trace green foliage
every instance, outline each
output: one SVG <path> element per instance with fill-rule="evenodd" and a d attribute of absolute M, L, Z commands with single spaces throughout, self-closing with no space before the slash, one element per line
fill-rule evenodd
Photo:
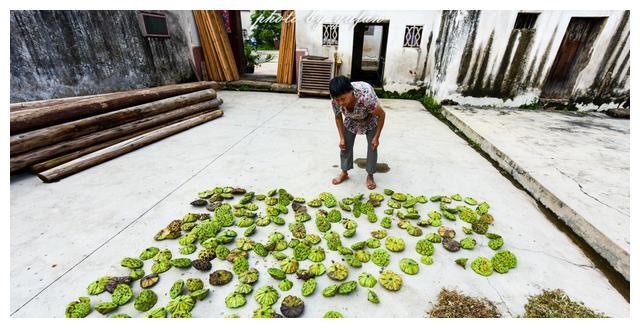
<path fill-rule="evenodd" d="M 252 34 L 256 40 L 259 49 L 276 49 L 274 41 L 276 39 L 280 39 L 281 27 L 281 21 L 274 17 L 281 17 L 273 10 L 257 10 L 252 13 L 250 18 L 252 27 Z M 272 14 L 274 15 L 270 18 L 269 18 Z"/>

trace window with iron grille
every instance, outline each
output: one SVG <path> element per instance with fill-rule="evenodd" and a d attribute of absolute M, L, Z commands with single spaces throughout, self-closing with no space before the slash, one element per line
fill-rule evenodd
<path fill-rule="evenodd" d="M 403 47 L 419 48 L 421 44 L 421 41 L 423 29 L 423 25 L 408 25 L 405 27 L 404 40 Z"/>
<path fill-rule="evenodd" d="M 535 25 L 539 13 L 524 13 L 520 12 L 522 13 L 518 13 L 514 26 L 514 29 L 533 29 Z"/>
<path fill-rule="evenodd" d="M 338 45 L 338 37 L 339 35 L 338 24 L 323 24 L 323 39 L 322 44 L 325 45 Z"/>

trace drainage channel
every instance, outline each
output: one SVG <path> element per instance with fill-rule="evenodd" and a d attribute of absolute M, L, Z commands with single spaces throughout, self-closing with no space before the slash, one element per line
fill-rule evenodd
<path fill-rule="evenodd" d="M 474 142 L 470 139 L 450 122 L 440 113 L 434 113 L 426 109 L 424 109 L 447 126 L 457 135 L 464 140 L 478 153 L 496 168 L 501 175 L 511 182 L 514 187 L 527 193 L 536 203 L 540 211 L 545 217 L 550 222 L 560 231 L 566 235 L 584 254 L 607 279 L 612 286 L 625 298 L 627 302 L 630 302 L 630 283 L 622 274 L 617 271 L 583 239 L 579 236 L 563 221 L 554 213 L 545 206 L 538 200 L 506 171 Z"/>

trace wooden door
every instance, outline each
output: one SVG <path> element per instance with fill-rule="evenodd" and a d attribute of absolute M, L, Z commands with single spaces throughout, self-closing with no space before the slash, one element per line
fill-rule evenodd
<path fill-rule="evenodd" d="M 554 62 L 548 74 L 543 87 L 541 98 L 550 99 L 565 99 L 569 97 L 578 74 L 586 65 L 595 40 L 600 31 L 605 18 L 597 17 L 572 17 L 569 23 L 561 44 L 556 55 Z"/>

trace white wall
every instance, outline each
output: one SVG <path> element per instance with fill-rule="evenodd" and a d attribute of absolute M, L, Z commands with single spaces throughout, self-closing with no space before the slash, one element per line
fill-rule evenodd
<path fill-rule="evenodd" d="M 462 11 L 456 16 L 452 31 L 446 38 L 438 42 L 443 11 L 297 11 L 296 34 L 298 48 L 307 48 L 310 54 L 332 57 L 337 52 L 343 62 L 338 73 L 349 77 L 351 69 L 351 56 L 353 45 L 353 23 L 342 21 L 339 25 L 339 41 L 337 46 L 322 46 L 322 23 L 334 23 L 336 19 L 344 19 L 348 17 L 377 17 L 389 21 L 389 31 L 386 54 L 387 58 L 384 73 L 384 90 L 401 92 L 425 85 L 439 100 L 450 99 L 466 104 L 506 106 L 513 106 L 534 101 L 541 93 L 541 84 L 519 91 L 515 98 L 506 100 L 490 97 L 471 97 L 462 95 L 463 86 L 456 83 L 469 30 L 468 25 L 469 11 Z M 536 73 L 542 65 L 540 78 L 543 82 L 552 65 L 571 17 L 585 16 L 590 17 L 600 16 L 607 17 L 602 30 L 595 41 L 589 63 L 578 76 L 574 88 L 574 95 L 581 95 L 588 91 L 596 76 L 612 36 L 615 32 L 623 15 L 624 11 L 542 11 L 538 17 L 528 54 L 524 60 L 524 73 L 521 80 L 531 68 Z M 495 77 L 508 44 L 518 11 L 481 11 L 479 18 L 471 62 L 473 64 L 486 46 L 492 32 L 494 36 L 484 81 Z M 404 29 L 406 25 L 424 25 L 421 48 L 403 48 Z M 629 64 L 628 60 L 621 68 L 623 59 L 628 52 L 629 42 L 626 42 L 623 55 L 617 62 L 616 70 L 627 71 Z M 441 54 L 445 64 L 443 68 L 437 69 L 437 62 L 443 63 L 436 55 L 436 48 L 444 46 L 445 41 L 447 51 Z M 621 76 L 625 86 L 622 91 L 629 91 L 629 78 Z M 545 62 L 540 64 L 547 46 L 550 50 Z M 472 78 L 470 67 L 465 76 L 465 83 Z M 427 54 L 428 35 L 432 35 L 431 44 Z M 513 59 L 519 39 L 517 39 L 511 55 Z M 628 24 L 623 36 L 628 33 Z"/>

